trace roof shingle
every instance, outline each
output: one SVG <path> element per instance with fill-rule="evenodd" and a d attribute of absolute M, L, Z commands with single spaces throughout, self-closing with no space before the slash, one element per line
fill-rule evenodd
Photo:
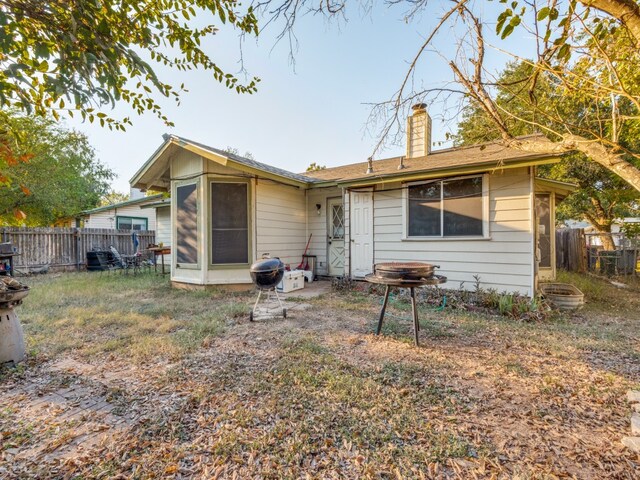
<path fill-rule="evenodd" d="M 434 151 L 426 156 L 403 159 L 404 168 L 399 170 L 401 156 L 373 161 L 373 173 L 366 174 L 368 163 L 364 162 L 329 168 L 305 173 L 304 175 L 323 182 L 332 181 L 341 182 L 371 179 L 408 173 L 425 172 L 452 169 L 458 167 L 484 166 L 488 169 L 519 161 L 548 157 L 548 155 L 541 155 L 506 147 L 498 142 L 492 142 L 483 144 L 463 147 L 456 147 Z M 534 137 L 538 140 L 545 139 L 544 135 L 536 135 L 522 138 L 529 138 Z"/>

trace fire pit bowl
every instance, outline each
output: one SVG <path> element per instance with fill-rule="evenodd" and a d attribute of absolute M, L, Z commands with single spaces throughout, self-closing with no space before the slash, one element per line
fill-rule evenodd
<path fill-rule="evenodd" d="M 387 263 L 374 264 L 374 273 L 377 277 L 396 280 L 418 280 L 430 278 L 434 275 L 435 271 L 439 266 L 421 262 L 387 262 Z"/>
<path fill-rule="evenodd" d="M 0 291 L 0 308 L 19 304 L 29 293 L 30 291 L 29 287 L 23 285 L 20 289 L 14 290 L 8 290 Z"/>

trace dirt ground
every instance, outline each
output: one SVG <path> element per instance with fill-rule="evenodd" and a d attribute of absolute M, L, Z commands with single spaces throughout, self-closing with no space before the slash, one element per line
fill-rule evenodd
<path fill-rule="evenodd" d="M 332 293 L 306 303 L 287 317 L 249 323 L 244 313 L 251 297 L 239 295 L 206 297 L 192 292 L 176 292 L 147 280 L 138 292 L 159 303 L 169 295 L 171 313 L 150 310 L 149 302 L 129 304 L 119 282 L 101 281 L 102 295 L 121 298 L 111 313 L 123 319 L 146 315 L 169 323 L 161 328 L 148 326 L 144 317 L 137 320 L 147 327 L 122 340 L 107 320 L 91 331 L 91 318 L 81 321 L 80 331 L 90 330 L 92 335 L 61 350 L 50 340 L 54 326 L 75 337 L 77 299 L 35 298 L 58 308 L 43 319 L 44 311 L 20 307 L 31 351 L 28 361 L 17 369 L 4 371 L 0 380 L 0 477 L 5 478 L 572 478 L 640 478 L 640 458 L 623 447 L 620 439 L 629 433 L 630 405 L 625 402 L 625 392 L 640 382 L 640 344 L 635 292 L 623 293 L 633 308 L 618 311 L 606 305 L 533 325 L 493 316 L 457 311 L 437 312 L 425 306 L 421 310 L 421 348 L 412 345 L 405 303 L 397 301 L 380 338 L 373 333 L 380 298 L 362 292 Z M 192 309 L 195 316 L 206 303 L 225 307 L 210 320 L 218 326 L 187 343 L 179 311 Z M 63 288 L 64 278 L 39 282 L 35 287 Z M 180 337 L 174 348 L 161 346 Z M 139 338 L 150 337 L 142 349 Z"/>

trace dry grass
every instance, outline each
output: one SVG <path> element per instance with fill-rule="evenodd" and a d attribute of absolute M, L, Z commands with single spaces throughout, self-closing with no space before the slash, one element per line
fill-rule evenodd
<path fill-rule="evenodd" d="M 591 280 L 578 286 L 587 294 L 587 308 L 573 315 L 561 315 L 543 323 L 528 323 L 458 311 L 437 312 L 421 307 L 422 348 L 412 347 L 406 302 L 393 302 L 383 336 L 372 335 L 380 298 L 359 292 L 328 295 L 311 301 L 311 308 L 286 320 L 276 319 L 249 324 L 244 316 L 250 296 L 172 291 L 160 277 L 68 275 L 39 281 L 20 311 L 33 356 L 21 370 L 6 375 L 0 386 L 0 402 L 14 407 L 0 410 L 1 450 L 19 449 L 25 456 L 0 457 L 16 476 L 43 478 L 108 478 L 120 475 L 135 478 L 540 478 L 636 478 L 640 460 L 620 446 L 621 437 L 628 434 L 630 410 L 622 397 L 628 388 L 640 386 L 639 295 Z M 113 418 L 129 418 L 126 429 L 114 431 L 99 444 L 80 450 L 73 446 L 73 430 L 84 426 L 58 420 L 66 405 L 39 409 L 36 399 L 69 388 L 82 389 L 114 406 Z M 47 457 L 36 447 L 47 444 Z"/>
<path fill-rule="evenodd" d="M 108 351 L 141 362 L 158 356 L 176 359 L 197 348 L 222 332 L 227 324 L 239 315 L 245 315 L 247 308 L 239 295 L 205 292 L 186 292 L 172 289 L 167 279 L 152 275 L 124 275 L 117 273 L 82 273 L 29 279 L 33 291 L 19 311 L 32 355 L 54 356 L 68 351 L 87 358 Z"/>

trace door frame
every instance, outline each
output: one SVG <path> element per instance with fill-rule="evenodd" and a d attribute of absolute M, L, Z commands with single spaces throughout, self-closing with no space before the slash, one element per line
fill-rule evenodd
<path fill-rule="evenodd" d="M 371 217 L 371 249 L 372 267 L 375 263 L 375 250 L 374 213 L 374 187 L 368 187 L 349 191 L 348 190 L 349 196 L 349 245 L 348 249 L 349 253 L 349 274 L 351 278 L 355 278 L 354 273 L 354 265 L 352 251 L 352 244 L 354 243 L 352 227 L 353 223 L 353 208 L 352 193 L 369 193 L 371 196 L 371 204 L 372 208 Z M 363 277 L 356 277 L 361 278 Z"/>
<path fill-rule="evenodd" d="M 326 197 L 326 223 L 327 233 L 326 240 L 327 238 L 326 247 L 327 271 L 327 276 L 340 276 L 342 275 L 332 275 L 330 270 L 331 260 L 331 252 L 330 254 L 331 247 L 330 243 L 333 225 L 333 212 L 331 206 L 338 203 L 343 206 L 343 251 L 343 269 L 342 276 L 345 273 L 347 248 L 347 238 L 346 217 L 344 209 L 345 205 L 342 197 L 340 195 L 335 197 Z"/>
<path fill-rule="evenodd" d="M 555 220 L 555 215 L 556 201 L 554 192 L 536 190 L 534 193 L 534 207 L 533 211 L 535 232 L 534 233 L 534 260 L 536 264 L 537 274 L 539 279 L 544 281 L 556 279 L 556 261 Z M 539 221 L 537 209 L 535 207 L 535 197 L 539 195 L 548 195 L 549 199 L 550 247 L 550 267 L 540 267 L 537 255 L 540 234 L 539 229 Z"/>

